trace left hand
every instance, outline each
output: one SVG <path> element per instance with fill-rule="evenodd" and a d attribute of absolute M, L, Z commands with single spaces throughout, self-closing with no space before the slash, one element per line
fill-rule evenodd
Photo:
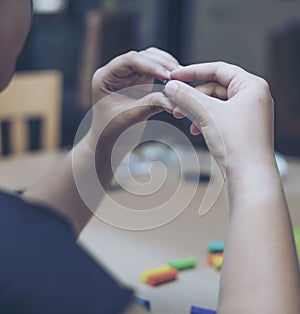
<path fill-rule="evenodd" d="M 170 72 L 176 70 L 179 66 L 178 61 L 168 53 L 156 48 L 152 47 L 139 52 L 131 51 L 115 58 L 106 65 L 96 71 L 93 77 L 92 85 L 93 89 L 93 103 L 95 104 L 104 97 L 127 87 L 145 84 L 152 84 L 155 78 L 161 80 L 170 79 Z"/>
<path fill-rule="evenodd" d="M 104 159 L 99 156 L 105 152 L 107 154 L 113 147 L 113 145 L 118 138 L 125 130 L 139 122 L 144 121 L 153 115 L 163 110 L 169 110 L 173 109 L 171 102 L 162 92 L 152 92 L 154 79 L 163 80 L 170 79 L 170 72 L 176 70 L 179 66 L 177 60 L 169 54 L 156 48 L 150 48 L 140 52 L 133 51 L 117 57 L 101 68 L 96 71 L 92 80 L 93 118 L 91 127 L 88 136 L 88 142 L 92 150 L 95 151 L 97 144 L 101 143 L 101 150 L 96 150 L 96 163 L 100 163 Z M 127 132 L 122 142 L 118 144 L 118 161 L 115 163 L 119 163 L 126 153 L 136 146 L 144 130 L 144 124 Z"/>

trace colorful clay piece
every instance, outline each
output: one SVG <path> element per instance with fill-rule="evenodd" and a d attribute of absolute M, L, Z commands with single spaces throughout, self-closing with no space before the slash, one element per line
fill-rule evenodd
<path fill-rule="evenodd" d="M 213 267 L 218 270 L 220 270 L 222 266 L 223 260 L 223 256 L 216 256 L 215 258 L 214 256 L 213 263 Z"/>
<path fill-rule="evenodd" d="M 208 246 L 208 252 L 211 253 L 219 253 L 224 251 L 224 246 L 225 248 L 224 242 L 210 242 Z"/>
<path fill-rule="evenodd" d="M 298 262 L 300 267 L 300 228 L 296 228 L 295 230 L 294 228 L 294 236 L 296 248 L 297 253 L 298 257 Z"/>
<path fill-rule="evenodd" d="M 178 271 L 175 269 L 169 269 L 159 273 L 150 275 L 147 280 L 147 284 L 154 286 L 171 281 L 176 280 L 177 278 Z"/>
<path fill-rule="evenodd" d="M 143 282 L 147 282 L 149 276 L 154 274 L 158 274 L 167 270 L 171 269 L 172 268 L 168 265 L 162 265 L 164 266 L 157 267 L 152 269 L 146 270 L 141 273 L 141 281 Z"/>
<path fill-rule="evenodd" d="M 193 268 L 196 266 L 196 262 L 195 258 L 191 257 L 187 257 L 185 258 L 168 262 L 168 264 L 169 266 L 178 270 L 182 270 L 186 269 Z"/>
<path fill-rule="evenodd" d="M 223 257 L 223 253 L 211 253 L 207 255 L 207 264 L 211 266 L 213 266 L 214 258 L 217 257 Z"/>
<path fill-rule="evenodd" d="M 147 311 L 151 311 L 151 308 L 150 301 L 139 297 L 134 297 L 134 302 L 135 302 L 143 306 Z"/>
<path fill-rule="evenodd" d="M 216 311 L 211 310 L 197 307 L 196 306 L 192 306 L 190 312 L 190 314 L 216 314 Z"/>

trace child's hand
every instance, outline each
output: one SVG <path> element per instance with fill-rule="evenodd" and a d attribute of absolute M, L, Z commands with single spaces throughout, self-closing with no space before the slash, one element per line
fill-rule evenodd
<path fill-rule="evenodd" d="M 169 82 L 165 89 L 166 95 L 178 105 L 173 111 L 173 115 L 178 117 L 191 112 L 193 121 L 190 129 L 191 133 L 196 134 L 202 133 L 211 152 L 219 164 L 224 172 L 227 164 L 229 168 L 233 165 L 236 169 L 239 165 L 243 166 L 250 159 L 260 158 L 273 153 L 273 103 L 268 84 L 263 79 L 253 75 L 236 66 L 220 62 L 192 65 L 174 70 L 171 74 L 172 79 L 177 80 Z M 194 81 L 202 80 L 207 82 L 194 88 L 182 82 Z"/>
<path fill-rule="evenodd" d="M 170 72 L 177 69 L 179 65 L 176 59 L 169 54 L 156 48 L 150 48 L 140 52 L 130 52 L 115 58 L 106 65 L 95 72 L 92 82 L 93 104 L 94 102 L 92 125 L 88 137 L 88 143 L 94 151 L 98 142 L 99 145 L 99 138 L 103 150 L 110 151 L 117 138 L 126 130 L 139 122 L 144 121 L 153 115 L 164 109 L 169 111 L 172 107 L 171 102 L 162 92 L 152 92 L 154 79 L 164 80 L 170 78 Z M 116 164 L 121 161 L 125 154 L 137 145 L 144 129 L 144 125 L 140 125 L 130 130 L 118 145 L 116 153 L 118 157 Z"/>
<path fill-rule="evenodd" d="M 106 96 L 118 91 L 124 88 L 137 85 L 148 84 L 152 84 L 155 78 L 161 80 L 170 79 L 170 72 L 177 69 L 179 66 L 178 61 L 168 53 L 159 49 L 152 47 L 139 52 L 131 51 L 115 58 L 106 65 L 96 71 L 94 75 L 92 84 L 93 90 L 93 102 L 94 104 Z"/>

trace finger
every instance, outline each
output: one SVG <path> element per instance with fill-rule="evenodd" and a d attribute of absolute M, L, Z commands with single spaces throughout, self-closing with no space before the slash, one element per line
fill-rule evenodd
<path fill-rule="evenodd" d="M 178 119 L 181 119 L 188 116 L 190 114 L 187 111 L 182 108 L 181 109 L 178 105 L 173 111 L 173 116 Z"/>
<path fill-rule="evenodd" d="M 178 64 L 179 66 L 179 63 L 177 59 L 169 53 L 163 50 L 159 49 L 155 47 L 151 47 L 146 49 L 147 50 L 165 57 L 167 59 L 171 61 L 172 60 L 173 62 Z"/>
<path fill-rule="evenodd" d="M 196 135 L 194 136 L 201 134 L 201 127 L 197 126 L 198 125 L 194 122 L 193 122 L 190 127 L 190 131 L 192 135 Z"/>
<path fill-rule="evenodd" d="M 171 72 L 172 71 L 178 68 L 179 64 L 178 63 L 173 61 L 173 59 L 167 58 L 164 56 L 154 52 L 147 50 L 141 52 L 139 53 L 152 60 L 156 62 Z"/>
<path fill-rule="evenodd" d="M 134 112 L 134 116 L 136 116 L 132 118 L 139 120 L 144 120 L 149 118 L 155 114 L 159 112 L 164 110 L 169 111 L 167 112 L 172 111 L 174 107 L 170 99 L 163 94 L 159 92 L 155 92 L 147 95 L 146 96 L 131 104 L 127 109 L 135 109 Z"/>
<path fill-rule="evenodd" d="M 195 117 L 190 120 L 194 121 L 198 121 L 202 127 L 202 122 L 207 123 L 210 119 L 208 111 L 211 111 L 213 106 L 221 102 L 221 100 L 214 98 L 208 96 L 198 91 L 194 88 L 182 82 L 176 81 L 171 81 L 166 84 L 165 89 L 165 93 L 169 98 L 183 109 L 190 113 L 190 114 Z"/>
<path fill-rule="evenodd" d="M 139 87 L 141 91 L 141 85 L 137 85 L 140 81 L 143 74 L 138 73 L 134 72 L 126 77 L 126 79 L 121 79 L 115 80 L 114 79 L 113 84 L 108 83 L 110 82 L 110 78 L 107 76 L 104 78 L 102 78 L 103 76 L 103 74 L 102 73 L 102 77 L 100 78 L 98 74 L 97 78 L 98 80 L 101 79 L 101 78 L 105 81 L 106 83 L 106 85 L 105 85 L 109 92 L 115 92 L 127 87 L 130 86 L 133 88 L 132 86 L 139 86 Z"/>
<path fill-rule="evenodd" d="M 211 81 L 215 81 L 226 87 L 228 87 L 232 80 L 239 75 L 244 74 L 245 76 L 246 72 L 244 70 L 237 66 L 229 64 L 222 62 L 213 62 L 211 63 L 195 64 L 184 67 L 179 68 L 173 71 L 171 74 L 172 79 L 184 81 L 191 81 L 200 80 Z"/>
<path fill-rule="evenodd" d="M 117 79 L 124 78 L 130 75 L 135 72 L 151 76 L 161 80 L 170 78 L 170 72 L 163 66 L 155 61 L 150 59 L 135 51 L 130 52 L 115 58 L 104 67 L 104 70 L 112 75 Z"/>
<path fill-rule="evenodd" d="M 198 87 L 195 87 L 197 91 L 201 92 L 209 96 L 223 100 L 228 100 L 228 94 L 227 96 L 228 89 L 226 88 L 222 85 L 216 82 L 209 82 L 196 86 Z"/>

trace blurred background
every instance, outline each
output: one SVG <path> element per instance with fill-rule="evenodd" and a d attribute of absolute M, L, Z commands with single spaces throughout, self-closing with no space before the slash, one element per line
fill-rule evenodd
<path fill-rule="evenodd" d="M 182 64 L 222 60 L 242 66 L 249 71 L 264 77 L 269 81 L 276 104 L 276 149 L 282 153 L 294 156 L 300 156 L 300 57 L 300 1 L 277 0 L 243 1 L 223 0 L 34 0 L 34 12 L 31 32 L 17 66 L 17 72 L 41 70 L 58 70 L 62 74 L 63 84 L 60 117 L 56 126 L 60 130 L 59 147 L 70 147 L 80 120 L 91 105 L 90 98 L 90 82 L 93 71 L 98 67 L 106 63 L 115 56 L 133 49 L 138 50 L 154 46 L 170 51 Z M 154 118 L 169 121 L 182 129 L 197 147 L 204 146 L 202 136 L 194 137 L 189 135 L 189 123 L 186 119 L 176 120 L 166 113 L 162 113 Z M 38 148 L 38 138 L 39 120 L 31 121 L 31 139 L 36 142 L 30 148 Z M 7 133 L 7 125 L 2 123 L 2 136 Z M 3 139 L 2 152 L 10 153 Z"/>

